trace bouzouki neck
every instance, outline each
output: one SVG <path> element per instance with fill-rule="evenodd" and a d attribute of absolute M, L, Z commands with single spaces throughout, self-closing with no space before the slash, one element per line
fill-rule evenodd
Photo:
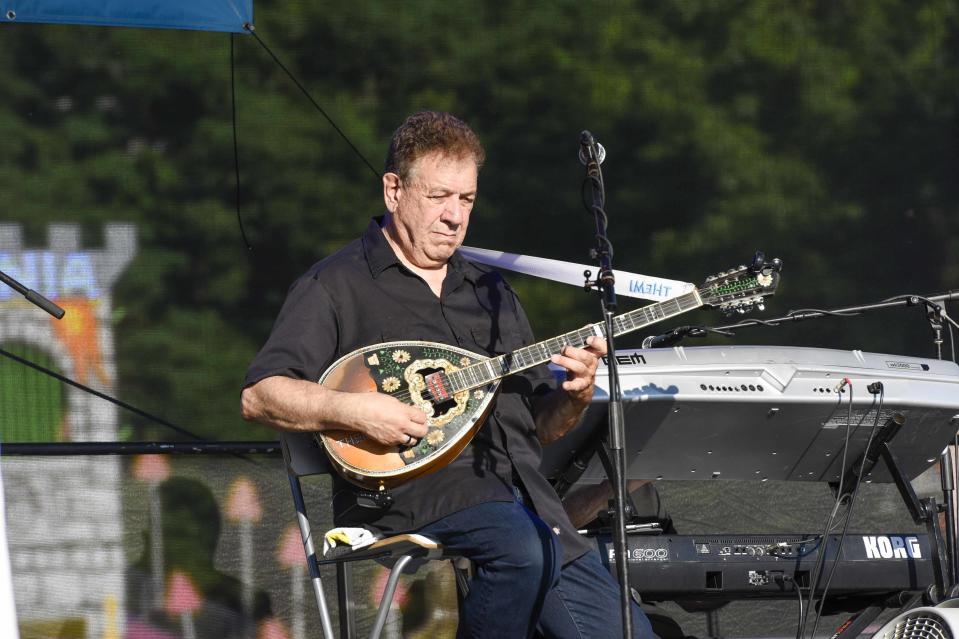
<path fill-rule="evenodd" d="M 490 358 L 450 373 L 448 379 L 454 393 L 484 386 L 491 382 L 549 361 L 552 355 L 560 353 L 566 346 L 583 347 L 590 336 L 606 336 L 605 323 L 599 322 L 531 345 L 506 354 Z M 613 317 L 613 337 L 635 331 L 702 306 L 703 302 L 697 288 L 688 293 L 666 301 L 647 306 Z"/>

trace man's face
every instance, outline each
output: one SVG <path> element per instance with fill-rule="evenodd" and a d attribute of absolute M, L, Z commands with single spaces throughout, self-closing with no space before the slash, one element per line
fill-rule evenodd
<path fill-rule="evenodd" d="M 464 240 L 477 189 L 478 169 L 473 157 L 452 158 L 437 152 L 423 156 L 414 163 L 408 179 L 404 182 L 396 174 L 388 173 L 384 176 L 384 196 L 393 220 L 392 238 L 409 262 L 420 268 L 435 268 L 443 266 Z"/>

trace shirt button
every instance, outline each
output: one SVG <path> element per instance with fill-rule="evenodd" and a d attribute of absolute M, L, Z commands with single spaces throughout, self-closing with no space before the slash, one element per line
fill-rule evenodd
<path fill-rule="evenodd" d="M 561 531 L 559 527 L 553 527 L 553 531 L 558 537 L 561 533 Z"/>

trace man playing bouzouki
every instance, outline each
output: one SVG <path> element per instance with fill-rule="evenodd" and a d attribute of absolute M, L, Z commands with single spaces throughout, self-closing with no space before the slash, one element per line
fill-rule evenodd
<path fill-rule="evenodd" d="M 399 378 L 381 378 L 379 392 L 341 392 L 316 383 L 331 364 L 353 351 L 378 343 L 411 340 L 444 344 L 489 357 L 512 352 L 535 342 L 529 324 L 515 293 L 497 272 L 464 259 L 456 250 L 463 243 L 477 192 L 478 172 L 486 156 L 476 135 L 465 123 L 446 113 L 422 112 L 410 116 L 393 134 L 382 179 L 386 214 L 373 219 L 363 236 L 316 264 L 293 284 L 269 338 L 247 371 L 242 398 L 243 417 L 288 431 L 349 431 L 356 441 L 371 440 L 403 450 L 444 434 L 429 431 L 425 412 L 387 394 Z M 598 360 L 607 351 L 604 339 L 590 336 L 584 348 L 566 347 L 550 361 L 567 370 L 567 379 L 558 388 L 547 366 L 539 365 L 503 379 L 487 416 L 461 454 L 444 466 L 389 489 L 390 501 L 371 500 L 369 491 L 334 475 L 334 523 L 339 526 L 366 526 L 383 533 L 418 532 L 433 537 L 448 549 L 472 560 L 476 571 L 460 610 L 459 637 L 529 637 L 537 630 L 546 637 L 621 637 L 618 586 L 589 545 L 577 535 L 554 490 L 538 471 L 542 444 L 556 440 L 575 425 L 592 397 Z M 634 605 L 635 636 L 654 637 L 644 614 Z M 403 365 L 411 355 L 398 348 L 386 356 Z"/>

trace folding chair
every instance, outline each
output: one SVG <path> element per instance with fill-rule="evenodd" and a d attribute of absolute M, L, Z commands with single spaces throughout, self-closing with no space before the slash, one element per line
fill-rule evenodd
<path fill-rule="evenodd" d="M 323 559 L 317 556 L 300 481 L 300 477 L 333 472 L 325 454 L 311 433 L 280 433 L 280 440 L 311 579 L 325 639 L 335 639 L 323 588 L 320 565 L 335 565 L 337 573 L 337 596 L 340 624 L 340 638 L 353 639 L 356 633 L 352 592 L 351 562 L 373 559 L 392 566 L 372 630 L 370 634 L 371 639 L 377 639 L 384 627 L 400 576 L 413 560 L 449 560 L 453 562 L 459 596 L 465 596 L 468 586 L 465 570 L 457 566 L 457 557 L 445 554 L 443 546 L 431 538 L 416 534 L 403 534 L 381 539 L 370 545 L 354 551 L 348 551 L 330 559 Z"/>

